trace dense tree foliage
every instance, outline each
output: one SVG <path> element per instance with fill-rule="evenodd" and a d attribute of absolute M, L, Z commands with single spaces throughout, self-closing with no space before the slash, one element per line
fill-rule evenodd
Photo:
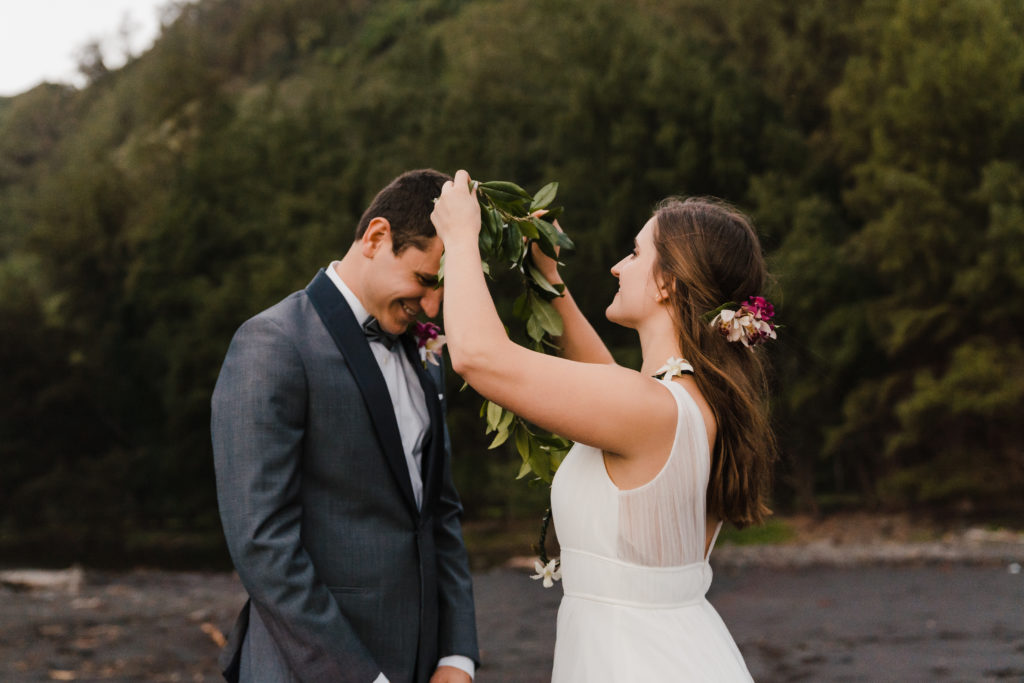
<path fill-rule="evenodd" d="M 1013 429 L 1024 401 L 1024 325 L 1011 308 L 1024 290 L 1024 18 L 1014 0 L 752 2 L 748 0 L 421 0 L 205 0 L 170 7 L 155 47 L 118 70 L 97 72 L 83 90 L 48 85 L 0 102 L 0 406 L 0 533 L 7 544 L 61 544 L 69 556 L 126 551 L 153 535 L 191 542 L 191 553 L 219 547 L 208 430 L 210 393 L 231 334 L 244 319 L 298 288 L 348 246 L 357 218 L 378 187 L 408 167 L 467 168 L 479 179 L 513 179 L 532 191 L 557 179 L 567 227 L 579 247 L 566 269 L 571 288 L 623 363 L 637 364 L 633 332 L 612 328 L 601 315 L 616 285 L 606 270 L 624 252 L 656 201 L 669 194 L 712 194 L 729 199 L 755 215 L 776 276 L 771 292 L 785 327 L 775 348 L 776 386 L 773 409 L 784 454 L 776 497 L 779 506 L 811 511 L 834 504 L 999 510 L 1019 505 L 1024 456 Z M 545 493 L 512 482 L 518 459 L 511 449 L 489 453 L 477 416 L 479 400 L 468 391 L 453 398 L 451 418 L 459 483 L 471 516 L 537 514 Z"/>

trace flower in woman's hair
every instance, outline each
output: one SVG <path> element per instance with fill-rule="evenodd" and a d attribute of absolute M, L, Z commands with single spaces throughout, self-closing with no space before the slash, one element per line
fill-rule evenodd
<path fill-rule="evenodd" d="M 776 327 L 772 320 L 774 316 L 774 306 L 761 296 L 753 296 L 736 308 L 734 303 L 726 304 L 711 313 L 715 314 L 710 323 L 713 329 L 717 329 L 731 342 L 740 341 L 747 347 L 752 347 L 771 339 L 777 339 Z"/>
<path fill-rule="evenodd" d="M 753 296 L 748 298 L 748 302 L 745 306 L 752 310 L 757 317 L 766 321 L 770 320 L 774 315 L 774 306 L 764 298 L 759 296 Z"/>
<path fill-rule="evenodd" d="M 560 580 L 561 576 L 558 559 L 552 559 L 545 566 L 539 559 L 534 561 L 534 566 L 536 573 L 529 578 L 536 580 L 543 579 L 543 584 L 544 588 L 549 588 L 553 586 L 554 581 Z"/>
<path fill-rule="evenodd" d="M 440 327 L 432 322 L 423 323 L 416 321 L 413 333 L 417 340 L 417 345 L 420 350 L 421 358 L 424 362 L 424 365 L 429 362 L 435 365 L 439 364 L 438 358 L 446 342 L 446 336 L 440 333 Z"/>
<path fill-rule="evenodd" d="M 655 372 L 655 376 L 663 376 L 667 379 L 676 376 L 680 376 L 693 373 L 693 367 L 689 362 L 682 358 L 670 357 L 662 367 Z"/>

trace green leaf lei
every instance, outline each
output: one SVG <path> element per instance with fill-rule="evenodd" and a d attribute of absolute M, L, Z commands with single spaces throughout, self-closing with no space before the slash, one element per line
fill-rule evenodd
<path fill-rule="evenodd" d="M 559 349 L 552 339 L 563 335 L 563 320 L 550 302 L 564 293 L 564 285 L 550 283 L 532 261 L 531 246 L 535 242 L 542 253 L 557 260 L 559 250 L 572 250 L 574 245 L 571 239 L 552 224 L 562 214 L 562 207 L 551 207 L 559 188 L 556 182 L 549 183 L 532 196 L 517 184 L 505 181 L 475 182 L 481 215 L 479 247 L 485 273 L 492 280 L 498 272 L 517 272 L 522 282 L 523 292 L 514 302 L 513 315 L 526 324 L 526 333 L 537 351 L 546 352 Z M 522 479 L 532 472 L 535 479 L 550 483 L 554 473 L 571 446 L 567 439 L 539 429 L 508 410 L 486 399 L 480 409 L 480 416 L 486 420 L 486 434 L 495 434 L 489 448 L 493 449 L 511 439 L 523 460 L 516 479 Z"/>

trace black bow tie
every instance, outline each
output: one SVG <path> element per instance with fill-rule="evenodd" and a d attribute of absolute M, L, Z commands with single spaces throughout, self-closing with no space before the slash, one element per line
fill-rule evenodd
<path fill-rule="evenodd" d="M 382 329 L 378 320 L 373 317 L 369 317 L 363 325 L 363 329 L 368 341 L 378 341 L 390 350 L 398 340 L 399 335 L 390 333 Z"/>

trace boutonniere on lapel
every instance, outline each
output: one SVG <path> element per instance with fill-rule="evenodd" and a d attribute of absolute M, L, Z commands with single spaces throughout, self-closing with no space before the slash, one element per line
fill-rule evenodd
<path fill-rule="evenodd" d="M 423 323 L 416 321 L 413 333 L 416 339 L 421 358 L 425 367 L 428 362 L 435 365 L 439 364 L 438 359 L 446 342 L 446 337 L 442 334 L 439 326 L 431 322 Z"/>

